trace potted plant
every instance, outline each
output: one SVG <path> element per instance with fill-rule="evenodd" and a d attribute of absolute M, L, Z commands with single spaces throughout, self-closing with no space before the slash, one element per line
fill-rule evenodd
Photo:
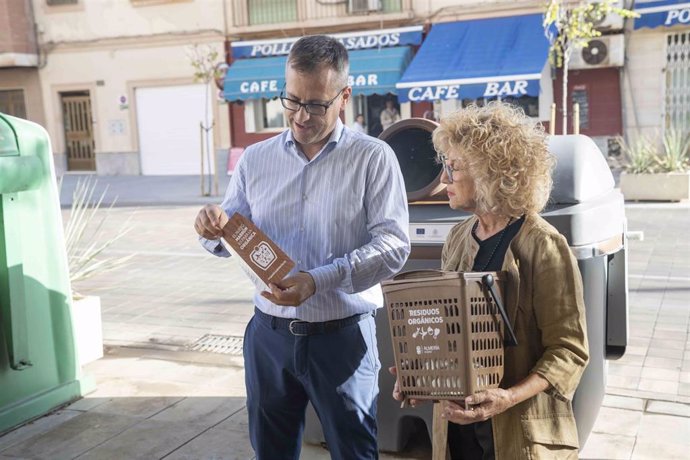
<path fill-rule="evenodd" d="M 79 362 L 82 366 L 103 356 L 103 342 L 100 297 L 79 294 L 74 288 L 75 283 L 120 266 L 132 258 L 134 254 L 121 257 L 108 257 L 103 252 L 132 229 L 128 220 L 118 228 L 113 236 L 105 236 L 105 225 L 116 199 L 111 204 L 107 209 L 100 209 L 107 192 L 107 187 L 97 200 L 93 200 L 97 182 L 89 178 L 77 182 L 73 195 L 70 212 L 65 221 L 65 241 L 72 292 L 71 312 L 74 333 Z"/>
<path fill-rule="evenodd" d="M 690 198 L 690 137 L 688 133 L 671 127 L 664 134 L 662 139 L 639 136 L 629 143 L 619 139 L 621 147 L 627 158 L 628 164 L 624 167 L 625 171 L 620 175 L 620 188 L 626 200 L 651 201 L 678 201 Z"/>

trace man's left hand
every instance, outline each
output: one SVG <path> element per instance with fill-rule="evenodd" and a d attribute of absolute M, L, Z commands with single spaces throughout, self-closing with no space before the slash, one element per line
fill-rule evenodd
<path fill-rule="evenodd" d="M 261 295 L 276 305 L 297 307 L 314 294 L 316 289 L 314 280 L 310 274 L 305 272 L 300 272 L 295 275 L 284 279 L 278 284 L 269 283 L 270 292 L 264 290 Z"/>
<path fill-rule="evenodd" d="M 465 407 L 451 401 L 443 401 L 443 418 L 457 424 L 464 425 L 487 420 L 492 417 L 501 413 L 513 406 L 513 399 L 511 394 L 508 390 L 497 388 L 482 391 L 470 396 L 465 399 Z"/>

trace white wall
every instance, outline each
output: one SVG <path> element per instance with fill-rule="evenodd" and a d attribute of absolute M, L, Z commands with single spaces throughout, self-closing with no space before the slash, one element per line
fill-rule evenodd
<path fill-rule="evenodd" d="M 210 47 L 218 53 L 218 61 L 224 61 L 222 2 L 203 0 L 162 1 L 146 6 L 136 6 L 139 2 L 131 0 L 81 0 L 77 6 L 63 7 L 48 7 L 43 0 L 34 0 L 36 20 L 40 32 L 40 41 L 45 52 L 45 65 L 40 71 L 47 126 L 56 153 L 64 153 L 65 145 L 59 92 L 88 90 L 91 97 L 97 158 L 111 158 L 113 154 L 126 154 L 130 157 L 138 155 L 139 143 L 135 92 L 137 88 L 159 87 L 192 84 L 194 71 L 189 60 L 189 49 L 192 43 Z M 214 142 L 217 148 L 228 148 L 230 143 L 227 104 L 214 96 L 212 111 L 215 119 Z M 129 170 L 124 173 L 137 173 Z"/>
<path fill-rule="evenodd" d="M 40 40 L 44 43 L 52 42 L 56 43 L 83 40 L 101 40 L 119 37 L 139 37 L 158 34 L 179 33 L 197 33 L 201 30 L 223 32 L 223 2 L 214 0 L 161 0 L 156 2 L 137 0 L 78 0 L 79 4 L 72 6 L 48 6 L 46 0 L 33 0 L 36 21 L 41 35 Z"/>
<path fill-rule="evenodd" d="M 627 60 L 623 82 L 622 96 L 624 132 L 628 135 L 638 133 L 648 135 L 652 135 L 661 131 L 662 126 L 664 105 L 666 49 L 666 35 L 668 31 L 663 28 L 651 29 L 643 29 L 629 33 L 626 47 Z"/>
<path fill-rule="evenodd" d="M 47 65 L 41 72 L 42 87 L 48 121 L 48 130 L 54 141 L 54 149 L 59 152 L 64 151 L 63 127 L 59 99 L 59 92 L 74 90 L 90 90 L 92 103 L 97 152 L 129 152 L 138 150 L 138 140 L 136 130 L 136 102 L 134 96 L 137 87 L 151 87 L 193 83 L 193 70 L 186 55 L 188 46 L 181 44 L 170 46 L 155 46 L 148 48 L 133 48 L 117 50 L 93 49 L 86 51 L 73 51 L 55 52 L 49 56 Z M 214 112 L 217 122 L 215 131 L 222 145 L 228 145 L 228 126 L 226 105 L 214 101 Z M 113 133 L 110 128 L 114 122 L 123 126 L 123 133 Z M 222 53 L 222 43 L 211 45 Z M 125 105 L 120 102 L 121 96 L 126 98 Z"/>
<path fill-rule="evenodd" d="M 506 0 L 412 0 L 412 6 L 416 17 L 427 19 L 431 22 L 441 22 L 497 16 L 509 16 L 539 12 L 543 11 L 545 1 L 538 0 L 520 0 L 516 1 Z"/>

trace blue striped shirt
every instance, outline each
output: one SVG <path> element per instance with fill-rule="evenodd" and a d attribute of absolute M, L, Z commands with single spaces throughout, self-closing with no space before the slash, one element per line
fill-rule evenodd
<path fill-rule="evenodd" d="M 222 207 L 230 217 L 235 211 L 249 218 L 287 253 L 297 264 L 293 272 L 306 271 L 313 276 L 317 291 L 299 307 L 286 307 L 275 305 L 255 292 L 254 301 L 262 312 L 275 316 L 317 322 L 343 318 L 375 309 L 383 305 L 379 282 L 397 273 L 403 266 L 410 252 L 408 211 L 404 183 L 396 156 L 388 144 L 375 138 L 351 130 L 339 120 L 326 145 L 311 161 L 299 150 L 289 129 L 277 136 L 248 147 L 241 158 L 230 181 Z M 214 253 L 221 256 L 230 255 L 216 240 Z"/>

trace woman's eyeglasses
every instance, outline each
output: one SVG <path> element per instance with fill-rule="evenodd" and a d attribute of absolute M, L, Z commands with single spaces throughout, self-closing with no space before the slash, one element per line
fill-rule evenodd
<path fill-rule="evenodd" d="M 460 170 L 459 168 L 455 168 L 452 164 L 449 164 L 449 159 L 445 156 L 440 154 L 439 158 L 443 167 L 444 172 L 445 172 L 448 179 L 448 183 L 453 183 L 453 173 L 458 171 Z"/>

